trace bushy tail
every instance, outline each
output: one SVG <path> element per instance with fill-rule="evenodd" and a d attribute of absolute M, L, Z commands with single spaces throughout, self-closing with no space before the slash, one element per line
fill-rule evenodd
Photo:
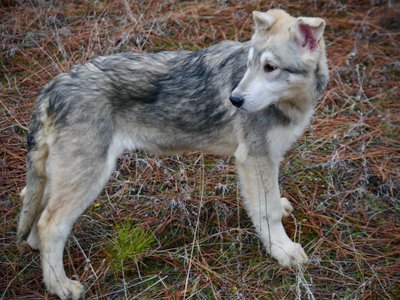
<path fill-rule="evenodd" d="M 23 203 L 22 211 L 21 211 L 17 234 L 18 243 L 25 241 L 29 235 L 32 227 L 37 218 L 40 213 L 41 209 L 40 209 L 46 183 L 45 167 L 48 155 L 48 148 L 46 144 L 36 144 L 33 149 L 28 149 L 27 168 L 27 178 L 26 187 L 22 190 L 20 195 Z M 30 135 L 38 135 L 38 132 L 31 132 Z"/>

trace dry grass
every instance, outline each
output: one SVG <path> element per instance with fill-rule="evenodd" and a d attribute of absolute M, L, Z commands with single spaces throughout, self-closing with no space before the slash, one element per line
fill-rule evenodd
<path fill-rule="evenodd" d="M 40 260 L 37 253 L 27 249 L 17 249 L 15 244 L 17 220 L 20 208 L 18 193 L 24 183 L 27 126 L 36 94 L 51 77 L 95 56 L 125 51 L 149 51 L 202 48 L 224 39 L 247 40 L 251 34 L 251 11 L 280 6 L 295 15 L 321 16 L 327 19 L 327 40 L 331 79 L 327 92 L 320 102 L 312 126 L 295 146 L 282 165 L 281 181 L 283 193 L 297 207 L 293 218 L 285 221 L 289 233 L 297 240 L 301 240 L 312 262 L 300 270 L 283 269 L 267 256 L 241 205 L 232 159 L 207 156 L 197 153 L 182 157 L 157 158 L 138 153 L 122 155 L 111 181 L 94 205 L 76 224 L 65 251 L 65 266 L 69 276 L 78 277 L 88 288 L 87 299 L 115 299 L 124 298 L 155 299 L 396 299 L 400 293 L 400 112 L 399 91 L 400 69 L 400 6 L 389 8 L 387 1 L 261 1 L 145 1 L 89 1 L 85 4 L 75 1 L 51 1 L 53 5 L 38 1 L 4 1 L 0 11 L 0 116 L 0 196 L 1 200 L 0 299 L 50 299 L 41 282 Z M 113 237 L 113 228 L 125 220 L 144 228 L 155 234 L 157 244 L 124 272 L 112 271 L 105 246 Z"/>

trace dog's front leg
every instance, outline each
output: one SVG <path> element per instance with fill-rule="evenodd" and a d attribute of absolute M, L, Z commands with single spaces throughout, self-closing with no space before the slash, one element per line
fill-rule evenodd
<path fill-rule="evenodd" d="M 287 235 L 281 221 L 283 211 L 278 182 L 278 177 L 279 163 L 273 161 L 266 156 L 253 156 L 249 155 L 239 147 L 238 151 L 235 153 L 237 166 L 244 198 L 244 204 L 247 211 L 269 254 L 276 259 L 280 264 L 285 266 L 299 264 L 307 262 L 307 257 L 301 245 L 293 242 Z"/>

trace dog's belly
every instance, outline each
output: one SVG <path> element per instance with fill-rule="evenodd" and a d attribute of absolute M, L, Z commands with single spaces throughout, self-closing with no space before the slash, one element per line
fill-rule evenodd
<path fill-rule="evenodd" d="M 189 152 L 198 151 L 220 155 L 232 155 L 236 149 L 238 144 L 236 136 L 232 126 L 229 123 L 227 126 L 217 127 L 212 131 L 187 131 L 168 125 L 156 127 L 140 126 L 125 126 L 119 129 L 114 138 L 115 143 L 121 145 L 121 149 L 136 150 L 143 150 L 151 154 L 155 154 L 159 155 L 164 154 L 172 155 L 185 153 Z"/>
<path fill-rule="evenodd" d="M 216 100 L 209 100 L 205 99 L 201 104 L 190 101 L 186 101 L 171 103 L 166 107 L 161 100 L 159 103 L 138 105 L 124 111 L 119 111 L 113 118 L 116 129 L 116 134 L 118 138 L 124 146 L 124 148 L 145 150 L 150 153 L 161 154 L 174 154 L 193 151 L 199 151 L 222 155 L 229 155 L 233 154 L 237 146 L 237 140 L 234 128 L 238 118 L 235 108 L 230 109 L 226 109 L 222 103 Z"/>

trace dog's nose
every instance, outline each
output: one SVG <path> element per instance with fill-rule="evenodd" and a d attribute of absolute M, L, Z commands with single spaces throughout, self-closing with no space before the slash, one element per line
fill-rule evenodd
<path fill-rule="evenodd" d="M 244 99 L 242 97 L 236 96 L 231 95 L 229 98 L 231 102 L 234 106 L 238 107 L 238 108 L 242 106 L 244 102 Z"/>

